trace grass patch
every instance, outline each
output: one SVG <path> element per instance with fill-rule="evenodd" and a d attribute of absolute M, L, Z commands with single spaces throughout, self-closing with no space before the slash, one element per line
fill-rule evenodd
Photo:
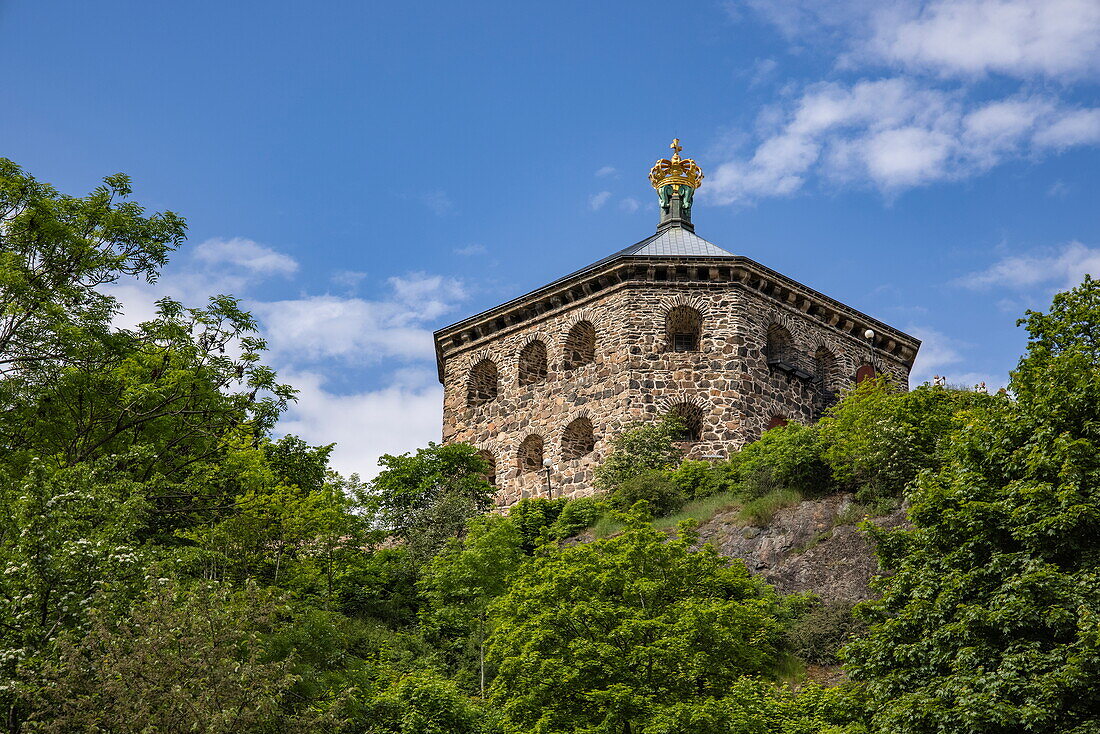
<path fill-rule="evenodd" d="M 626 525 L 608 516 L 601 516 L 592 527 L 593 536 L 597 539 L 602 539 L 620 532 Z"/>
<path fill-rule="evenodd" d="M 742 521 L 759 526 L 763 526 L 769 524 L 779 510 L 783 508 L 800 502 L 802 497 L 799 492 L 789 489 L 779 489 L 745 503 L 740 514 Z"/>
<path fill-rule="evenodd" d="M 773 663 L 771 671 L 774 676 L 782 683 L 786 683 L 790 684 L 802 682 L 806 676 L 806 663 L 795 655 L 788 652 L 780 652 Z"/>
<path fill-rule="evenodd" d="M 723 492 L 696 500 L 685 505 L 677 512 L 655 520 L 654 527 L 662 530 L 675 528 L 682 521 L 692 519 L 702 522 L 709 520 L 719 512 L 741 504 L 735 492 Z"/>
<path fill-rule="evenodd" d="M 853 502 L 841 513 L 836 517 L 834 525 L 842 525 L 855 524 L 863 520 L 889 514 L 898 508 L 902 502 L 897 498 L 888 497 L 875 500 L 869 503 Z"/>

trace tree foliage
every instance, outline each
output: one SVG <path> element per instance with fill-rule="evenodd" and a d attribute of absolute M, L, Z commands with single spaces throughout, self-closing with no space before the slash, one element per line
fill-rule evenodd
<path fill-rule="evenodd" d="M 612 451 L 596 469 L 595 486 L 604 490 L 613 490 L 626 480 L 650 470 L 669 470 L 675 468 L 683 458 L 683 451 L 677 443 L 677 437 L 683 430 L 683 424 L 679 417 L 670 413 L 655 421 L 635 423 L 629 426 L 612 440 Z"/>
<path fill-rule="evenodd" d="M 913 531 L 876 532 L 884 564 L 894 572 L 879 583 L 883 598 L 867 608 L 871 634 L 848 649 L 850 669 L 865 682 L 876 704 L 874 723 L 883 732 L 1096 732 L 1100 695 L 1095 683 L 1100 677 L 1100 474 L 1100 362 L 1095 334 L 1100 320 L 1100 283 L 1087 279 L 1079 288 L 1057 295 L 1049 313 L 1028 312 L 1029 346 L 1009 384 L 1017 400 L 1002 396 L 968 410 L 951 441 L 948 459 L 940 470 L 920 476 L 911 493 Z"/>
<path fill-rule="evenodd" d="M 508 590 L 491 608 L 494 627 L 489 643 L 490 657 L 499 669 L 491 693 L 513 725 L 524 731 L 561 732 L 584 731 L 628 732 L 641 725 L 658 706 L 720 695 L 741 675 L 766 673 L 773 662 L 786 608 L 767 585 L 750 577 L 743 565 L 722 560 L 712 549 L 692 550 L 694 536 L 684 528 L 680 539 L 671 540 L 651 527 L 644 516 L 634 514 L 623 534 L 606 540 L 572 546 L 536 557 L 521 567 Z"/>
<path fill-rule="evenodd" d="M 487 480 L 488 465 L 471 445 L 458 443 L 445 445 L 430 443 L 428 447 L 398 456 L 384 455 L 378 460 L 383 469 L 369 485 L 370 504 L 381 524 L 406 542 L 414 559 L 421 562 L 429 559 L 464 528 L 466 521 L 484 512 L 490 505 L 493 491 Z"/>

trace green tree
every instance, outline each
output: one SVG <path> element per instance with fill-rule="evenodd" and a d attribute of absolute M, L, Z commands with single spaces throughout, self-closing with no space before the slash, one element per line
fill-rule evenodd
<path fill-rule="evenodd" d="M 742 564 L 722 560 L 710 547 L 693 551 L 694 534 L 684 529 L 675 541 L 651 527 L 646 517 L 634 514 L 623 534 L 609 539 L 545 552 L 520 567 L 508 590 L 492 607 L 493 631 L 489 642 L 490 660 L 499 668 L 490 695 L 520 731 L 555 732 L 591 731 L 636 732 L 657 707 L 720 695 L 742 674 L 765 674 L 774 663 L 786 608 L 769 587 L 750 576 Z"/>
<path fill-rule="evenodd" d="M 683 450 L 678 446 L 677 438 L 684 428 L 682 420 L 674 414 L 668 414 L 655 421 L 633 423 L 612 440 L 612 450 L 603 463 L 596 468 L 595 485 L 598 489 L 613 490 L 626 480 L 651 470 L 670 470 L 678 466 L 683 457 Z"/>
<path fill-rule="evenodd" d="M 734 460 L 741 490 L 747 497 L 759 497 L 778 489 L 791 489 L 807 496 L 818 496 L 833 488 L 828 467 L 822 459 L 822 452 L 818 428 L 792 423 L 765 431 L 760 439 L 747 445 L 739 451 Z"/>
<path fill-rule="evenodd" d="M 875 531 L 883 564 L 894 572 L 877 583 L 882 599 L 866 607 L 871 633 L 848 647 L 850 673 L 865 682 L 876 706 L 875 730 L 903 734 L 922 732 L 1095 732 L 1100 724 L 1100 559 L 1100 357 L 1096 335 L 1100 326 L 1100 283 L 1087 278 L 1081 286 L 1056 296 L 1049 313 L 1027 312 L 1029 345 L 1009 383 L 1017 400 L 997 396 L 963 413 L 943 468 L 920 475 L 910 494 L 912 530 Z"/>
<path fill-rule="evenodd" d="M 383 470 L 369 483 L 364 501 L 374 512 L 381 525 L 406 542 L 413 560 L 424 563 L 443 547 L 449 539 L 461 534 L 467 520 L 487 510 L 491 505 L 493 490 L 486 477 L 488 465 L 471 445 L 460 443 L 441 445 L 430 443 L 428 447 L 417 450 L 416 454 L 384 455 L 378 461 Z"/>
<path fill-rule="evenodd" d="M 371 701 L 365 732 L 372 734 L 497 734 L 500 730 L 489 713 L 482 706 L 463 695 L 452 681 L 425 670 L 398 676 Z"/>
<path fill-rule="evenodd" d="M 52 186 L 35 181 L 10 160 L 0 159 L 0 375 L 9 379 L 25 374 L 31 380 L 40 365 L 65 359 L 87 339 L 105 337 L 116 303 L 98 288 L 126 276 L 155 280 L 170 251 L 184 242 L 185 221 L 171 211 L 147 216 L 137 203 L 127 200 L 131 192 L 130 180 L 122 174 L 110 175 L 90 196 L 78 198 L 59 194 Z"/>
<path fill-rule="evenodd" d="M 35 731 L 187 732 L 314 731 L 315 717 L 288 709 L 285 699 L 295 683 L 292 658 L 269 659 L 269 634 L 285 621 L 286 612 L 274 598 L 252 587 L 237 593 L 226 587 L 202 585 L 186 589 L 164 584 L 122 617 L 94 608 L 88 628 L 79 634 L 67 633 L 60 638 L 55 654 L 36 671 L 37 688 L 26 693 L 31 714 L 27 726 Z"/>
<path fill-rule="evenodd" d="M 899 391 L 882 378 L 860 382 L 819 422 L 820 438 L 824 459 L 831 469 L 833 478 L 843 486 L 857 491 L 863 500 L 900 496 L 921 470 L 936 468 L 942 464 L 947 441 L 952 431 L 960 425 L 957 416 L 966 409 L 987 402 L 991 397 L 980 393 L 925 384 L 907 392 Z"/>
<path fill-rule="evenodd" d="M 445 665 L 466 688 L 484 695 L 487 681 L 491 679 L 494 669 L 486 664 L 486 646 L 491 626 L 488 610 L 491 603 L 506 592 L 514 574 L 531 551 L 531 519 L 537 514 L 524 509 L 548 506 L 552 501 L 541 499 L 521 501 L 509 516 L 490 515 L 471 520 L 467 534 L 461 541 L 455 540 L 426 566 L 418 585 L 426 604 L 420 614 L 421 632 L 432 645 L 443 653 Z M 535 538 L 541 537 L 545 524 L 535 534 Z"/>

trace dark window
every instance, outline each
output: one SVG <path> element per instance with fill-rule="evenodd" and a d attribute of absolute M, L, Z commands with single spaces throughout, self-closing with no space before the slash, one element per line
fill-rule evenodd
<path fill-rule="evenodd" d="M 588 321 L 581 321 L 572 327 L 565 340 L 564 349 L 563 369 L 568 371 L 589 363 L 594 363 L 596 342 L 596 331 L 593 325 Z"/>
<path fill-rule="evenodd" d="M 697 335 L 693 333 L 675 333 L 673 336 L 673 351 L 678 352 L 689 352 L 698 351 L 698 344 Z"/>
<path fill-rule="evenodd" d="M 702 317 L 699 311 L 689 306 L 677 306 L 669 311 L 666 317 L 666 331 L 669 348 L 675 352 L 686 352 L 699 351 L 700 347 L 702 327 Z"/>
<path fill-rule="evenodd" d="M 493 487 L 497 487 L 496 468 L 496 460 L 494 455 L 487 450 L 478 451 L 478 456 L 484 460 L 487 465 L 485 476 L 486 481 Z"/>
<path fill-rule="evenodd" d="M 547 353 L 545 345 L 541 340 L 535 340 L 523 348 L 519 356 L 519 362 L 518 385 L 525 385 L 540 381 L 547 376 Z"/>
<path fill-rule="evenodd" d="M 594 451 L 595 442 L 591 420 L 585 418 L 578 418 L 570 423 L 563 432 L 562 441 L 562 457 L 567 460 L 580 458 Z"/>
<path fill-rule="evenodd" d="M 498 371 L 494 362 L 485 358 L 479 362 L 471 369 L 468 386 L 468 403 L 472 406 L 480 405 L 495 399 L 498 393 Z"/>
<path fill-rule="evenodd" d="M 683 403 L 672 407 L 670 412 L 681 420 L 682 427 L 673 437 L 673 441 L 684 442 L 698 442 L 701 438 L 703 411 L 700 407 L 687 403 Z"/>
<path fill-rule="evenodd" d="M 767 430 L 788 425 L 789 421 L 785 416 L 776 415 L 771 417 L 765 427 L 765 430 Z"/>
<path fill-rule="evenodd" d="M 788 330 L 777 324 L 772 324 L 767 331 L 765 352 L 768 365 L 789 371 L 795 369 L 793 341 Z"/>
<path fill-rule="evenodd" d="M 536 434 L 532 434 L 525 438 L 519 448 L 517 459 L 517 463 L 518 469 L 521 474 L 539 471 L 542 467 L 544 456 L 544 443 L 542 437 Z"/>

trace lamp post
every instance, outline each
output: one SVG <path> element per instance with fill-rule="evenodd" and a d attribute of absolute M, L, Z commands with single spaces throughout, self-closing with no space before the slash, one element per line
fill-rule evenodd
<path fill-rule="evenodd" d="M 870 358 L 870 363 L 876 377 L 878 374 L 877 366 L 875 362 L 874 349 L 874 341 L 876 334 L 872 329 L 869 328 L 864 331 L 864 336 L 867 340 L 869 348 Z"/>
<path fill-rule="evenodd" d="M 545 470 L 546 477 L 547 495 L 549 499 L 552 499 L 551 476 L 552 463 L 550 459 L 548 458 L 543 460 L 543 466 Z"/>

